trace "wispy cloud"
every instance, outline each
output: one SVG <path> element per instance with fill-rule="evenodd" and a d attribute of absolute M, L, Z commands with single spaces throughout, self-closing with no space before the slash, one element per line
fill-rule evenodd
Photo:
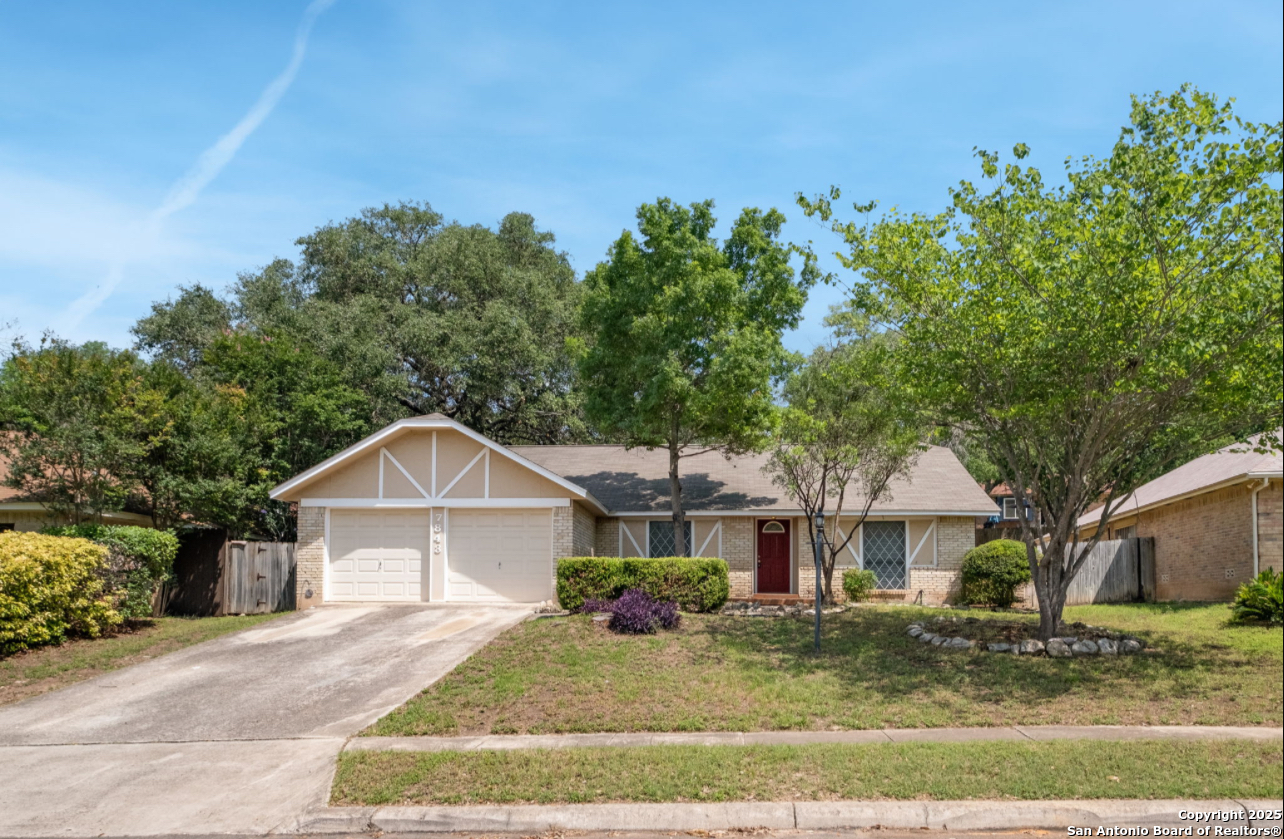
<path fill-rule="evenodd" d="M 285 69 L 268 84 L 254 104 L 233 128 L 202 153 L 196 161 L 172 186 L 161 203 L 149 214 L 134 240 L 134 246 L 139 250 L 146 250 L 157 238 L 162 224 L 169 217 L 194 203 L 204 188 L 218 176 L 249 137 L 271 113 L 294 81 L 305 57 L 309 37 L 317 18 L 336 0 L 313 0 L 306 9 L 296 32 L 291 58 Z M 128 259 L 114 258 L 103 282 L 71 303 L 63 325 L 63 329 L 74 330 L 107 299 L 123 279 Z"/>

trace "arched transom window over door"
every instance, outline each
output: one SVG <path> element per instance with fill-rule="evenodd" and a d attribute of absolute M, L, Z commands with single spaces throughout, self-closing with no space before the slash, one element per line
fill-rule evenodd
<path fill-rule="evenodd" d="M 878 589 L 901 590 L 907 588 L 905 521 L 885 521 L 867 522 L 863 526 L 863 567 L 874 572 Z"/>
<path fill-rule="evenodd" d="M 782 534 L 786 532 L 785 527 L 780 522 L 772 521 L 764 524 L 762 528 L 762 533 L 771 533 Z"/>

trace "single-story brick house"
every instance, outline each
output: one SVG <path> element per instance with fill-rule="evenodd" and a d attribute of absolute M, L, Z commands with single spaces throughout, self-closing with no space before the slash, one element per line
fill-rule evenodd
<path fill-rule="evenodd" d="M 538 602 L 554 598 L 554 560 L 568 555 L 661 556 L 673 553 L 666 452 L 605 445 L 502 446 L 446 416 L 435 414 L 394 423 L 272 490 L 272 498 L 298 503 L 297 604 L 302 608 L 328 601 L 411 601 Z M 800 512 L 762 470 L 765 456 L 726 457 L 712 451 L 683 459 L 683 488 L 692 554 L 727 560 L 733 597 L 811 595 L 814 591 L 807 531 Z M 996 507 L 947 448 L 929 447 L 907 480 L 899 481 L 850 544 L 848 565 L 872 567 L 889 597 L 941 602 L 955 592 L 963 554 L 974 545 L 974 517 L 996 514 Z"/>
<path fill-rule="evenodd" d="M 1284 461 L 1279 450 L 1263 455 L 1244 445 L 1231 445 L 1196 459 L 1140 487 L 1125 500 L 1108 524 L 1108 538 L 1152 537 L 1154 541 L 1156 599 L 1212 601 L 1231 599 L 1240 584 L 1267 567 L 1282 571 L 1284 544 L 1281 537 Z M 1101 509 L 1087 512 L 1078 522 L 1082 537 L 1097 532 Z"/>

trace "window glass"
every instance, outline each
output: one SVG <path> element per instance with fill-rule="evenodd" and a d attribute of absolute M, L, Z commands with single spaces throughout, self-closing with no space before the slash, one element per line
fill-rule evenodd
<path fill-rule="evenodd" d="M 1003 515 L 1004 519 L 1013 520 L 1017 519 L 1017 513 L 1016 498 L 1005 498 L 1003 501 Z"/>
<path fill-rule="evenodd" d="M 676 551 L 672 521 L 649 521 L 648 526 L 648 557 L 667 557 L 677 555 Z M 691 555 L 695 549 L 692 543 L 693 538 L 692 521 L 686 520 L 684 529 L 687 548 L 687 555 Z"/>
<path fill-rule="evenodd" d="M 896 521 L 890 522 L 881 521 L 864 523 L 863 552 L 863 567 L 875 573 L 877 589 L 901 590 L 907 588 L 905 522 Z"/>

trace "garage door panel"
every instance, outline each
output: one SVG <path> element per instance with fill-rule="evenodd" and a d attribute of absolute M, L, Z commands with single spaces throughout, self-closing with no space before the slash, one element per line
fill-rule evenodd
<path fill-rule="evenodd" d="M 517 510 L 456 510 L 451 512 L 448 541 L 448 591 L 451 600 L 505 601 L 534 602 L 552 597 L 551 511 L 547 509 Z"/>
<path fill-rule="evenodd" d="M 369 600 L 418 601 L 422 599 L 422 578 L 423 560 L 430 552 L 429 516 L 426 510 L 403 511 L 352 511 L 332 510 L 330 524 L 330 576 L 326 596 L 327 600 Z"/>

